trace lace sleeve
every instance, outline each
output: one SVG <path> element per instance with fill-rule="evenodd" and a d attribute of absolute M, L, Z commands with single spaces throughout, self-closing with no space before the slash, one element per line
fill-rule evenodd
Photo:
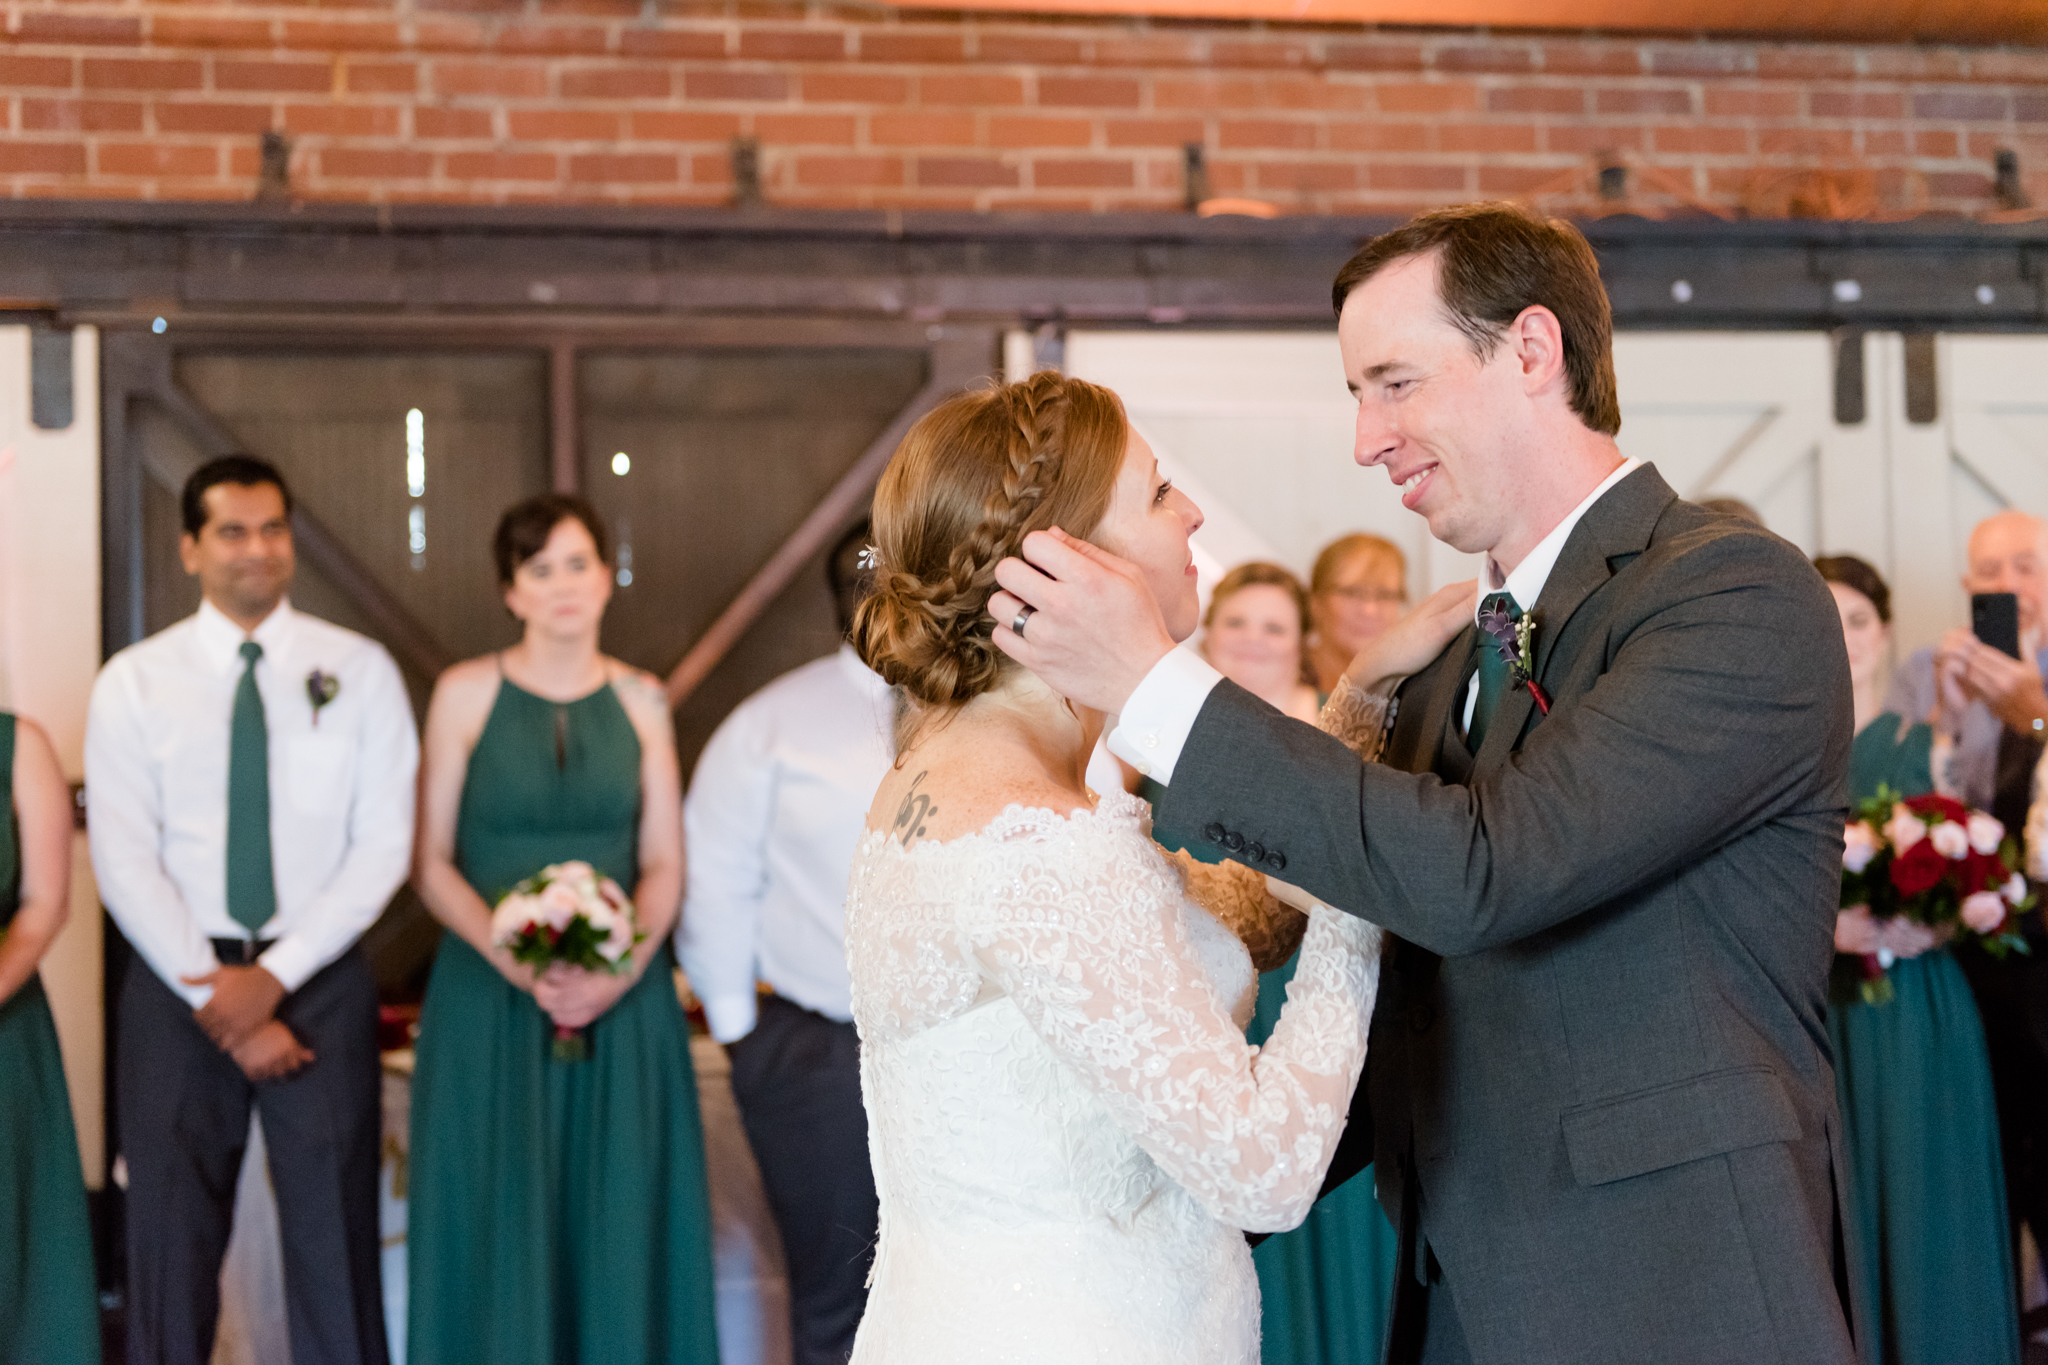
<path fill-rule="evenodd" d="M 1243 942 L 1258 972 L 1269 972 L 1282 967 L 1301 945 L 1307 925 L 1305 913 L 1279 900 L 1270 890 L 1266 876 L 1238 863 L 1205 864 L 1183 850 L 1166 855 L 1181 873 L 1188 898 L 1206 910 Z"/>
<path fill-rule="evenodd" d="M 1116 1120 L 1162 1168 L 1221 1222 L 1249 1230 L 1276 1231 L 1296 1226 L 1311 1207 L 1346 1120 L 1351 1095 L 1362 1067 L 1377 980 L 1380 931 L 1358 919 L 1319 906 L 1313 913 L 1281 1021 L 1263 1050 L 1248 1045 L 1218 1002 L 1183 931 L 1177 881 L 1153 845 L 1138 837 L 1013 865 L 968 935 L 981 968 L 1015 1001 L 1037 1033 L 1102 1095 Z"/>
<path fill-rule="evenodd" d="M 1365 762 L 1375 762 L 1381 752 L 1394 707 L 1393 696 L 1356 685 L 1347 677 L 1340 680 L 1319 713 L 1318 727 L 1347 746 Z"/>

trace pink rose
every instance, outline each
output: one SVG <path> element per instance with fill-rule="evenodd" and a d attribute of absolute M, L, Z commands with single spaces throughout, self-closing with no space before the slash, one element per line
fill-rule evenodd
<path fill-rule="evenodd" d="M 1966 898 L 1962 904 L 1960 913 L 1963 923 L 1977 933 L 1988 935 L 1997 931 L 2006 919 L 2006 902 L 1998 892 L 1977 892 Z"/>
<path fill-rule="evenodd" d="M 2011 904 L 2017 907 L 2027 896 L 2027 881 L 2023 874 L 2015 872 L 2001 889 L 2002 896 Z"/>
<path fill-rule="evenodd" d="M 1953 821 L 1944 820 L 1928 830 L 1928 837 L 1935 851 L 1944 857 L 1953 860 L 1960 860 L 1970 852 L 1971 840 L 1964 826 Z"/>
<path fill-rule="evenodd" d="M 557 931 L 564 930 L 581 908 L 581 899 L 572 887 L 561 881 L 554 881 L 540 895 L 540 914 L 546 924 Z"/>
<path fill-rule="evenodd" d="M 538 904 L 534 896 L 516 894 L 505 897 L 493 912 L 491 920 L 492 943 L 500 945 L 507 944 L 534 925 L 538 917 Z"/>
<path fill-rule="evenodd" d="M 1878 851 L 1877 834 L 1866 821 L 1856 821 L 1845 827 L 1843 865 L 1846 871 L 1855 874 L 1863 873 Z"/>
<path fill-rule="evenodd" d="M 1885 825 L 1883 831 L 1892 844 L 1897 854 L 1903 855 L 1922 840 L 1927 835 L 1927 825 L 1916 815 L 1902 804 L 1895 808 L 1892 818 Z"/>
<path fill-rule="evenodd" d="M 1988 856 L 1997 853 L 2005 834 L 2005 828 L 2002 822 L 1983 812 L 1972 812 L 1968 818 L 1966 829 L 1972 849 L 1980 855 Z"/>

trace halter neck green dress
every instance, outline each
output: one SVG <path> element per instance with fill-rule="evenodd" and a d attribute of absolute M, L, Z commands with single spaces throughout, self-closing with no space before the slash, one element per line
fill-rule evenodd
<path fill-rule="evenodd" d="M 1949 950 L 1942 948 L 1892 965 L 1893 1000 L 1869 1006 L 1860 999 L 1858 960 L 1837 956 L 1826 1023 L 1835 1054 L 1836 1083 L 1848 1172 L 1845 1194 L 1854 1214 L 1849 1250 L 1867 1320 L 1859 1344 L 1864 1365 L 2016 1365 L 2020 1358 L 2016 1296 L 1994 1096 L 1982 1024 L 1967 982 Z M 1866 800 L 1882 784 L 1908 796 L 1931 791 L 1931 731 L 1886 712 L 1855 735 L 1849 764 L 1852 800 Z"/>
<path fill-rule="evenodd" d="M 717 1365 L 710 1216 L 696 1088 L 667 944 L 637 984 L 588 1029 L 586 1060 L 554 1061 L 552 1026 L 530 995 L 515 988 L 455 934 L 446 934 L 433 967 L 420 1025 L 412 1112 L 409 1229 L 409 1361 L 414 1365 Z M 456 865 L 488 904 L 551 862 L 584 859 L 629 889 L 637 883 L 641 747 L 611 686 L 571 703 L 551 703 L 504 680 L 470 759 L 458 818 Z"/>
<path fill-rule="evenodd" d="M 0 1006 L 0 1365 L 97 1365 L 101 1358 L 95 1274 L 80 1157 L 54 1023 L 39 976 L 34 974 Z M 13 715 L 0 711 L 0 876 L 0 935 L 18 910 L 21 867 L 12 789 L 16 723 Z"/>

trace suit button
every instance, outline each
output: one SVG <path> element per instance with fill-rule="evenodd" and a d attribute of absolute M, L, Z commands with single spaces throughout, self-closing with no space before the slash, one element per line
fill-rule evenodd
<path fill-rule="evenodd" d="M 1261 843 L 1254 841 L 1247 844 L 1244 850 L 1245 860 L 1250 863 L 1257 863 L 1263 861 L 1266 856 L 1266 850 Z"/>
<path fill-rule="evenodd" d="M 1203 829 L 1202 833 L 1205 840 L 1212 843 L 1218 843 L 1223 840 L 1225 833 L 1224 827 L 1219 823 L 1212 822 Z"/>
<path fill-rule="evenodd" d="M 1436 1013 L 1433 1007 L 1427 1004 L 1416 1004 L 1410 1011 L 1411 1030 L 1418 1034 L 1427 1033 L 1434 1025 Z"/>
<path fill-rule="evenodd" d="M 1219 841 L 1223 847 L 1233 853 L 1241 851 L 1245 846 L 1245 839 L 1241 834 L 1234 831 L 1226 831 Z"/>
<path fill-rule="evenodd" d="M 1266 862 L 1269 868 L 1275 872 L 1281 872 L 1285 870 L 1287 865 L 1287 860 L 1284 854 L 1277 849 L 1267 853 Z"/>

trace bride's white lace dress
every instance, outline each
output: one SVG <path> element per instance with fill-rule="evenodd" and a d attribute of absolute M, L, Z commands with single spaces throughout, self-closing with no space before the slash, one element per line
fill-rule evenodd
<path fill-rule="evenodd" d="M 870 1299 L 853 1354 L 855 1365 L 922 1365 L 974 1361 L 1250 1365 L 1258 1359 L 1258 1287 L 1241 1230 L 1293 1228 L 1311 1208 L 1363 1062 L 1378 965 L 1379 931 L 1336 910 L 1313 909 L 1283 1017 L 1264 1048 L 1249 1048 L 1241 1032 L 1257 983 L 1240 941 L 1189 898 L 1182 872 L 1149 839 L 1149 806 L 1118 791 L 1069 816 L 1013 806 L 972 836 L 910 846 L 872 831 L 859 846 L 848 892 L 847 941 L 881 1221 Z"/>

